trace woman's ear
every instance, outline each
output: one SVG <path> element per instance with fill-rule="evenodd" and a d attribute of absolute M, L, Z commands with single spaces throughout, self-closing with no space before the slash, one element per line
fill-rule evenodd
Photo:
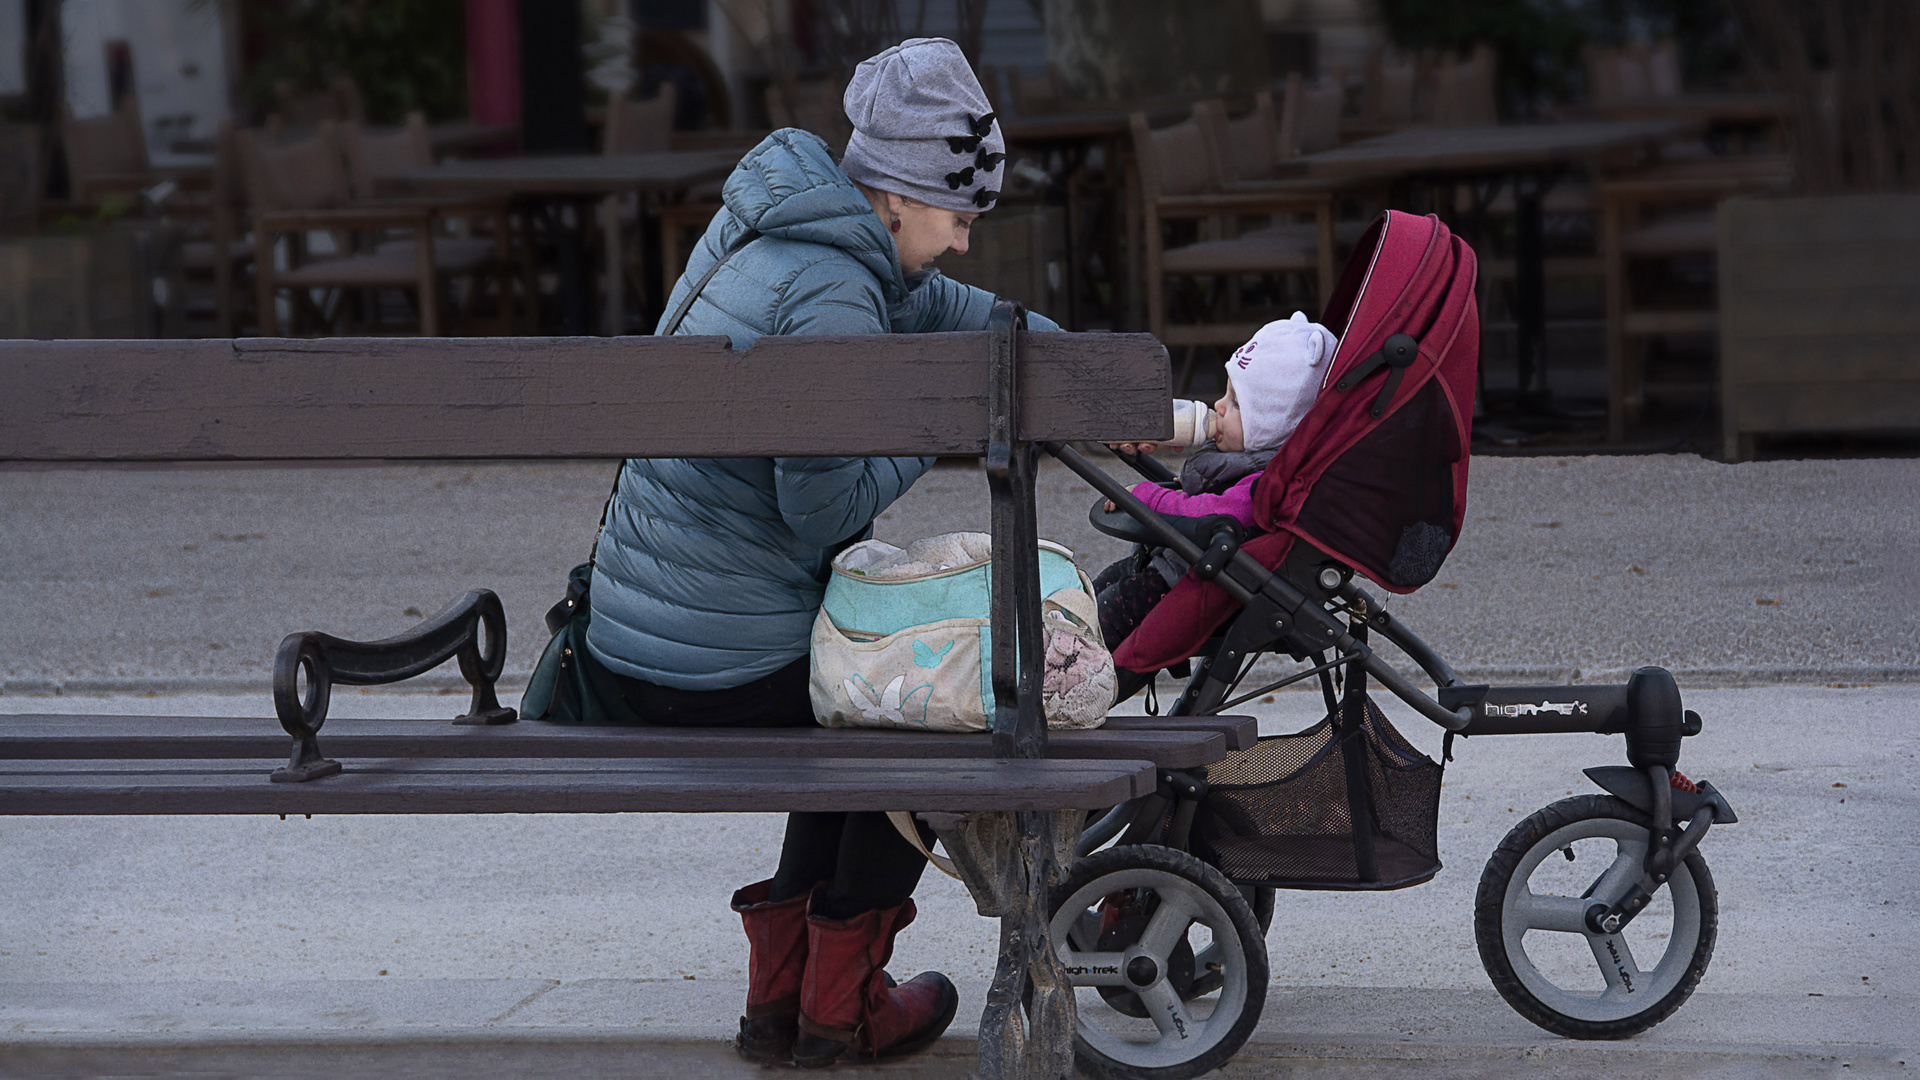
<path fill-rule="evenodd" d="M 901 217 L 907 210 L 907 201 L 899 194 L 892 192 L 883 192 L 889 216 L 896 218 Z"/>

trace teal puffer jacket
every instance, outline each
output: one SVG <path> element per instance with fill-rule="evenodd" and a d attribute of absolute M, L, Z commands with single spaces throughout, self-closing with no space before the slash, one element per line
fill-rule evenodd
<path fill-rule="evenodd" d="M 757 459 L 633 459 L 625 463 L 597 552 L 588 648 L 612 671 L 665 686 L 709 691 L 741 685 L 780 669 L 808 652 L 812 622 L 822 600 L 831 557 L 848 543 L 869 536 L 872 521 L 933 464 L 932 458 L 765 458 Z M 865 199 L 814 135 L 788 128 L 775 132 L 745 156 L 724 186 L 723 203 L 665 307 L 670 313 L 732 242 L 750 228 L 763 234 L 722 266 L 689 308 L 678 334 L 726 334 L 741 349 L 763 335 L 912 333 L 983 329 L 995 297 L 930 271 L 903 276 L 891 238 Z M 1031 328 L 1058 329 L 1051 321 L 1033 316 Z"/>

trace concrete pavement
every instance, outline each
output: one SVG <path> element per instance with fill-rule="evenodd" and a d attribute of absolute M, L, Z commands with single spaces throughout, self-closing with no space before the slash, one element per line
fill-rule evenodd
<path fill-rule="evenodd" d="M 0 1025 L 8 1060 L 101 1067 L 133 1060 L 250 1069 L 247 1063 L 398 1047 L 401 1058 L 443 1044 L 479 1076 L 496 1050 L 505 1076 L 531 1047 L 548 1046 L 569 1071 L 632 1075 L 636 1059 L 686 1075 L 743 1075 L 723 1050 L 744 992 L 744 946 L 725 901 L 732 888 L 772 869 L 781 819 L 765 815 L 512 817 L 0 819 L 11 871 L 0 884 Z M 1534 1029 L 1497 998 L 1480 966 L 1471 928 L 1473 893 L 1485 859 L 1508 828 L 1536 807 L 1591 788 L 1579 768 L 1620 760 L 1619 740 L 1577 735 L 1478 739 L 1457 744 L 1441 802 L 1442 875 L 1427 885 L 1388 894 L 1283 893 L 1269 944 L 1273 982 L 1263 1024 L 1229 1075 L 1490 1075 L 1510 1066 L 1529 1075 L 1795 1076 L 1903 1070 L 1917 1047 L 1920 939 L 1912 897 L 1920 877 L 1920 730 L 1912 723 L 1920 687 L 1776 687 L 1689 692 L 1707 730 L 1687 744 L 1681 767 L 1725 790 L 1743 820 L 1712 833 L 1703 849 L 1720 892 L 1720 931 L 1714 962 L 1694 999 L 1665 1024 L 1626 1044 L 1572 1044 Z M 933 1057 L 888 1075 L 964 1076 L 998 938 L 955 882 L 930 873 L 918 894 L 922 917 L 901 939 L 894 970 L 942 969 L 962 987 L 961 1022 Z M 255 712 L 255 701 L 228 695 L 0 700 L 9 711 Z M 335 715 L 441 716 L 451 702 L 434 694 L 343 694 Z M 1295 731 L 1318 713 L 1314 694 L 1283 693 L 1257 707 L 1266 731 Z M 1437 753 L 1438 731 L 1392 705 L 1388 710 L 1419 747 Z"/>
<path fill-rule="evenodd" d="M 562 591 L 566 569 L 585 559 L 613 466 L 572 462 L 323 467 L 0 469 L 0 608 L 15 614 L 0 623 L 0 693 L 260 690 L 281 637 L 308 628 L 366 640 L 399 631 L 476 586 L 498 591 L 509 615 L 509 685 L 530 667 L 545 639 L 539 617 Z M 1464 536 L 1434 584 L 1392 604 L 1459 669 L 1499 680 L 1609 680 L 1643 663 L 1663 663 L 1691 685 L 1910 681 L 1920 668 L 1920 564 L 1912 545 L 1920 530 L 1920 460 L 1802 461 L 1728 465 L 1676 457 L 1475 458 Z M 899 541 L 986 524 L 986 488 L 976 465 L 955 462 L 924 478 L 876 524 L 879 537 Z M 1124 553 L 1125 545 L 1094 532 L 1085 520 L 1093 492 L 1051 463 L 1040 476 L 1041 535 L 1066 543 L 1092 571 Z"/>

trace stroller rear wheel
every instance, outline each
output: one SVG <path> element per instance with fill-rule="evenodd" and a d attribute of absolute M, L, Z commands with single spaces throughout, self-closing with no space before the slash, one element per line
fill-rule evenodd
<path fill-rule="evenodd" d="M 1717 890 L 1698 850 L 1690 854 L 1640 915 L 1615 935 L 1596 934 L 1587 928 L 1584 915 L 1596 896 L 1616 895 L 1640 875 L 1650 836 L 1648 816 L 1612 796 L 1581 796 L 1552 804 L 1525 819 L 1508 834 L 1487 863 L 1476 896 L 1475 932 L 1484 966 L 1501 995 L 1526 1019 L 1553 1033 L 1576 1039 L 1620 1039 L 1646 1031 L 1672 1014 L 1693 992 L 1711 959 L 1717 928 Z M 1638 966 L 1649 956 L 1656 958 L 1650 967 Z"/>
<path fill-rule="evenodd" d="M 1269 972 L 1263 934 L 1244 896 L 1218 870 L 1187 853 L 1156 845 L 1123 845 L 1077 860 L 1067 881 L 1053 891 L 1051 936 L 1078 992 L 1076 1054 L 1081 1070 L 1106 1080 L 1183 1080 L 1213 1070 L 1239 1050 L 1251 1033 L 1263 1008 Z"/>

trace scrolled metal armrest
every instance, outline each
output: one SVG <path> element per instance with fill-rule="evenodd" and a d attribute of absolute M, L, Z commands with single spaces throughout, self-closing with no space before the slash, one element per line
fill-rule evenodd
<path fill-rule="evenodd" d="M 339 764 L 323 757 L 317 745 L 317 734 L 325 722 L 332 685 L 379 685 L 405 681 L 455 658 L 473 691 L 468 713 L 454 721 L 463 724 L 503 724 L 518 719 L 514 710 L 500 706 L 493 687 L 503 670 L 506 652 L 506 631 L 503 607 L 495 593 L 485 589 L 470 591 L 450 606 L 402 634 L 370 642 L 351 641 L 315 631 L 293 633 L 283 640 L 276 657 L 272 684 L 276 714 L 282 727 L 295 741 L 290 764 L 272 775 L 277 782 L 300 782 L 341 771 Z M 300 682 L 304 673 L 306 686 L 302 693 Z"/>

